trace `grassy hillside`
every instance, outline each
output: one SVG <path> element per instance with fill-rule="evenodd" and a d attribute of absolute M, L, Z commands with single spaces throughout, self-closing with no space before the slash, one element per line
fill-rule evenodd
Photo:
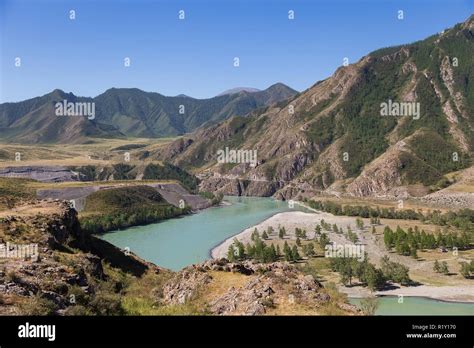
<path fill-rule="evenodd" d="M 31 180 L 18 178 L 0 178 L 0 210 L 3 209 L 11 208 L 21 201 L 24 200 L 29 200 L 35 197 L 35 191 L 30 185 L 35 181 Z"/>

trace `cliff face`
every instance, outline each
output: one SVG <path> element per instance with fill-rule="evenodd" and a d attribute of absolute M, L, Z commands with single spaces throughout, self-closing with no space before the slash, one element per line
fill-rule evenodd
<path fill-rule="evenodd" d="M 345 194 L 356 196 L 403 197 L 415 192 L 409 187 L 415 185 L 432 186 L 442 179 L 445 174 L 469 167 L 474 159 L 474 100 L 472 96 L 474 76 L 472 61 L 474 54 L 474 16 L 465 22 L 416 43 L 379 50 L 371 53 L 354 64 L 338 68 L 332 77 L 320 82 L 289 100 L 252 113 L 246 117 L 236 117 L 214 126 L 203 129 L 171 145 L 157 149 L 151 155 L 206 174 L 202 186 L 232 194 L 249 195 L 250 193 L 288 198 L 306 194 L 310 191 Z M 254 168 L 247 163 L 218 163 L 217 152 L 225 148 L 244 151 L 257 151 L 257 164 Z M 383 105 L 391 105 L 389 114 L 383 112 Z"/>
<path fill-rule="evenodd" d="M 254 196 L 267 197 L 272 196 L 275 192 L 283 186 L 280 183 L 267 180 L 255 180 L 241 179 L 230 176 L 230 177 L 217 175 L 215 176 L 206 178 L 202 180 L 199 187 L 201 191 L 216 192 L 220 192 L 225 195 L 244 196 Z"/>

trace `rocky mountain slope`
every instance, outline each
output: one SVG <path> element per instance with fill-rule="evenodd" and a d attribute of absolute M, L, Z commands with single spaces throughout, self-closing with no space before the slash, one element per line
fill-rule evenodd
<path fill-rule="evenodd" d="M 265 107 L 293 96 L 298 92 L 281 83 L 278 83 L 262 91 L 249 92 L 244 90 L 237 93 L 231 93 L 207 99 L 197 99 L 181 95 L 174 97 L 164 96 L 158 93 L 145 92 L 135 88 L 112 88 L 94 98 L 77 97 L 71 93 L 55 90 L 47 95 L 20 102 L 0 104 L 0 139 L 17 143 L 81 143 L 92 137 L 113 138 L 129 136 L 134 137 L 155 137 L 174 136 L 192 131 L 205 124 L 212 124 L 237 115 L 242 116 L 261 107 Z M 80 117 L 56 116 L 55 103 L 64 101 L 78 103 L 94 103 L 94 117 Z"/>
<path fill-rule="evenodd" d="M 447 173 L 468 167 L 472 164 L 474 145 L 474 20 L 473 15 L 467 20 L 444 32 L 415 43 L 382 49 L 369 54 L 354 64 L 340 67 L 331 77 L 318 83 L 289 100 L 252 113 L 250 117 L 236 117 L 198 131 L 190 137 L 186 137 L 156 151 L 153 155 L 157 158 L 169 160 L 186 168 L 196 168 L 204 180 L 202 185 L 205 190 L 217 190 L 232 194 L 287 197 L 308 196 L 323 192 L 357 196 L 402 197 L 427 194 L 430 186 L 436 187 Z M 226 149 L 257 151 L 258 163 L 254 168 L 248 163 L 217 163 L 217 151 Z"/>

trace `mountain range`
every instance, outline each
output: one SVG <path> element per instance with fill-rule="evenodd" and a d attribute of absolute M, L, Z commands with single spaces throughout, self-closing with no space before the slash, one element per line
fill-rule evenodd
<path fill-rule="evenodd" d="M 462 23 L 415 43 L 380 49 L 364 56 L 356 63 L 338 68 L 332 76 L 299 93 L 280 83 L 261 91 L 238 88 L 209 99 L 196 99 L 185 96 L 168 97 L 135 89 L 110 89 L 95 98 L 79 97 L 56 90 L 44 96 L 17 103 L 0 104 L 0 139 L 9 142 L 38 143 L 81 143 L 92 137 L 158 137 L 184 135 L 175 141 L 153 149 L 139 148 L 140 158 L 163 160 L 197 173 L 202 180 L 200 189 L 239 195 L 274 196 L 286 198 L 328 193 L 362 196 L 396 197 L 423 196 L 448 186 L 457 180 L 455 173 L 473 165 L 474 152 L 474 15 Z M 57 117 L 54 112 L 55 103 L 62 100 L 95 102 L 96 114 L 93 120 L 82 117 Z M 218 152 L 229 151 L 251 151 L 257 155 L 256 166 L 249 163 L 219 163 Z"/>
<path fill-rule="evenodd" d="M 444 175 L 470 166 L 473 158 L 474 142 L 474 15 L 467 20 L 443 32 L 414 43 L 381 49 L 366 55 L 354 64 L 338 68 L 332 77 L 317 83 L 305 91 L 265 109 L 257 110 L 247 117 L 234 117 L 196 132 L 156 151 L 151 155 L 186 168 L 198 168 L 203 179 L 202 188 L 211 191 L 219 190 L 228 194 L 292 197 L 303 194 L 309 196 L 323 192 L 339 192 L 356 196 L 390 196 L 425 195 L 432 186 L 440 188 L 450 184 Z M 253 167 L 246 163 L 218 163 L 217 152 L 226 148 L 257 151 L 258 165 Z M 387 105 L 391 107 L 391 113 L 383 112 Z"/>
<path fill-rule="evenodd" d="M 277 83 L 262 91 L 236 90 L 208 99 L 197 99 L 182 95 L 171 97 L 134 88 L 112 88 L 94 98 L 80 97 L 57 89 L 46 95 L 19 102 L 0 104 L 0 139 L 17 143 L 81 143 L 92 137 L 114 138 L 119 137 L 164 137 L 185 134 L 205 125 L 214 124 L 234 116 L 243 116 L 254 110 L 270 105 L 296 95 L 296 91 L 281 83 Z M 71 102 L 95 102 L 95 116 L 92 120 L 85 117 L 58 117 L 55 112 L 55 103 L 64 101 Z"/>

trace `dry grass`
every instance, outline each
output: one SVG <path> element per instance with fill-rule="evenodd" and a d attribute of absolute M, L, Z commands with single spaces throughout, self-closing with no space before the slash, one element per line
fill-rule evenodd
<path fill-rule="evenodd" d="M 142 144 L 146 146 L 136 149 L 127 150 L 131 155 L 131 165 L 136 157 L 135 153 L 145 150 L 152 151 L 163 145 L 173 141 L 177 138 L 162 138 L 158 139 L 136 138 L 131 139 L 94 139 L 92 144 L 35 144 L 31 145 L 19 144 L 2 144 L 2 151 L 4 154 L 0 159 L 0 167 L 17 166 L 72 166 L 95 165 L 105 165 L 114 163 L 123 162 L 123 154 L 125 151 L 114 150 L 119 147 L 132 144 Z M 21 162 L 15 161 L 15 153 L 21 153 Z M 148 160 L 142 161 L 136 160 L 136 164 L 142 164 Z"/>

